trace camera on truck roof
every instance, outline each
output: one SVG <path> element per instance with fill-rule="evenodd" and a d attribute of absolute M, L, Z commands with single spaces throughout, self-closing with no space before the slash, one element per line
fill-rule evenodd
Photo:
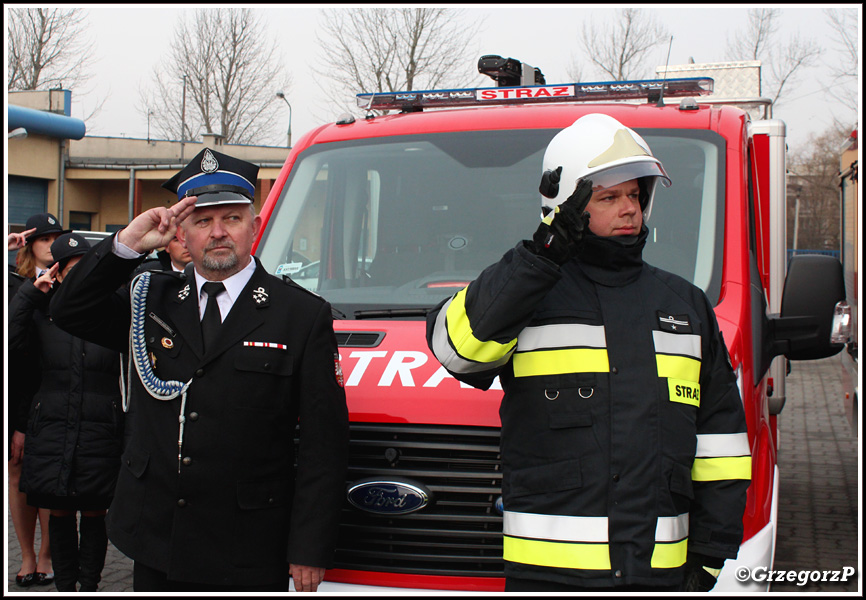
<path fill-rule="evenodd" d="M 478 61 L 478 71 L 496 80 L 498 87 L 536 85 L 545 85 L 545 79 L 541 71 L 537 68 L 512 58 L 504 58 L 498 55 L 484 55 Z"/>

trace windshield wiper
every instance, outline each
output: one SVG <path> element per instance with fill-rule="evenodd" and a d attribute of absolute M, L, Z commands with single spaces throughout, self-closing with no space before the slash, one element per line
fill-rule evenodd
<path fill-rule="evenodd" d="M 354 312 L 355 319 L 395 318 L 408 317 L 425 317 L 431 308 L 416 307 L 418 308 L 383 309 L 369 310 L 358 310 Z"/>

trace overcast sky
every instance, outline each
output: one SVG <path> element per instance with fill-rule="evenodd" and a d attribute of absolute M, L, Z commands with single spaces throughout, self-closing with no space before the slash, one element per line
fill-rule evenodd
<path fill-rule="evenodd" d="M 147 137 L 147 120 L 136 111 L 140 89 L 151 84 L 154 65 L 168 53 L 174 24 L 181 14 L 195 10 L 195 5 L 104 4 L 86 6 L 95 50 L 94 77 L 87 86 L 87 94 L 73 90 L 73 117 L 84 118 L 101 99 L 105 101 L 101 112 L 87 123 L 87 135 Z M 569 82 L 567 72 L 573 55 L 580 56 L 579 38 L 584 22 L 610 20 L 617 9 L 583 4 L 486 4 L 467 6 L 467 22 L 480 21 L 475 41 L 479 55 L 465 57 L 473 67 L 481 54 L 498 54 L 512 57 L 541 68 L 549 83 Z M 827 65 L 839 62 L 833 35 L 822 9 L 828 6 L 862 8 L 858 5 L 824 5 L 777 5 L 782 11 L 778 40 L 785 41 L 797 34 L 813 38 L 826 49 L 819 66 L 803 72 L 774 115 L 787 121 L 790 146 L 797 147 L 832 123 L 834 117 L 853 123 L 856 115 L 842 107 L 827 94 Z M 319 55 L 315 32 L 320 21 L 320 5 L 291 4 L 287 5 L 249 5 L 266 14 L 267 30 L 261 33 L 276 42 L 294 82 L 285 92 L 292 106 L 292 131 L 294 140 L 313 127 L 340 116 L 322 98 L 311 69 Z M 685 64 L 692 57 L 696 63 L 724 61 L 726 40 L 745 27 L 749 5 L 679 4 L 675 5 L 645 5 L 673 35 L 669 64 Z M 282 121 L 275 122 L 275 140 L 287 130 L 289 112 L 287 106 Z M 657 47 L 652 65 L 664 65 L 668 47 Z"/>

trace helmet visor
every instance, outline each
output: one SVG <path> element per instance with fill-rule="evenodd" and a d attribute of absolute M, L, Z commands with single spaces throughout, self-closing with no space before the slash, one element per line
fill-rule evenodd
<path fill-rule="evenodd" d="M 666 188 L 672 184 L 669 178 L 660 163 L 652 160 L 647 161 L 633 162 L 617 166 L 592 174 L 588 176 L 592 182 L 592 190 L 596 191 L 609 188 L 620 184 L 624 182 L 650 176 L 657 177 Z"/>

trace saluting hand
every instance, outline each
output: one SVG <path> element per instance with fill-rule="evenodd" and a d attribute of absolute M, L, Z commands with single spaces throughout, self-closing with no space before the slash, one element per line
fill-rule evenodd
<path fill-rule="evenodd" d="M 26 244 L 27 237 L 35 232 L 37 228 L 31 228 L 31 229 L 18 233 L 8 233 L 7 240 L 8 251 L 17 250 L 24 247 Z"/>
<path fill-rule="evenodd" d="M 117 240 L 131 249 L 141 254 L 149 252 L 155 249 L 165 247 L 174 238 L 178 225 L 194 211 L 197 197 L 191 196 L 182 199 L 176 204 L 171 207 L 157 207 L 144 212 L 138 216 L 123 229 L 118 234 Z"/>
<path fill-rule="evenodd" d="M 35 280 L 33 285 L 40 291 L 44 293 L 48 293 L 52 287 L 56 279 L 57 274 L 59 270 L 59 263 L 55 263 L 39 277 Z"/>

